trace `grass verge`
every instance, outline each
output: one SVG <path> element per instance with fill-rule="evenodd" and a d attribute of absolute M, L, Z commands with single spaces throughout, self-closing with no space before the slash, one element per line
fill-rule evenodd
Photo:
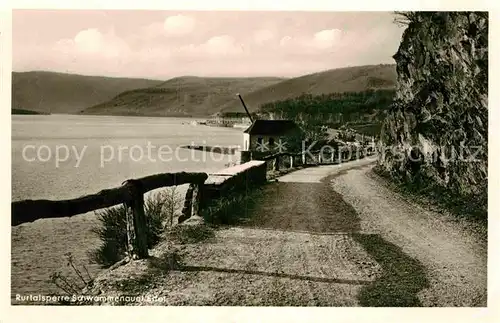
<path fill-rule="evenodd" d="M 436 185 L 429 181 L 420 181 L 420 183 L 409 183 L 393 178 L 379 166 L 375 166 L 371 175 L 385 186 L 415 203 L 434 210 L 439 213 L 446 211 L 453 215 L 454 219 L 460 221 L 465 221 L 471 229 L 481 237 L 485 241 L 487 240 L 488 226 L 487 195 L 477 196 L 458 196 L 446 188 Z"/>
<path fill-rule="evenodd" d="M 174 242 L 181 244 L 192 244 L 202 242 L 206 240 L 213 239 L 215 236 L 214 229 L 204 224 L 200 224 L 198 225 L 180 225 L 175 227 L 170 231 L 169 236 L 172 240 Z"/>
<path fill-rule="evenodd" d="M 117 305 L 127 305 L 135 302 L 135 299 L 139 296 L 156 287 L 157 287 L 157 282 L 162 280 L 159 278 L 166 276 L 172 270 L 178 270 L 182 268 L 182 263 L 180 257 L 174 249 L 170 251 L 166 252 L 160 257 L 151 257 L 147 259 L 147 270 L 139 275 L 133 273 L 129 278 L 118 280 L 113 283 L 115 289 L 121 293 L 120 297 L 120 301 Z"/>

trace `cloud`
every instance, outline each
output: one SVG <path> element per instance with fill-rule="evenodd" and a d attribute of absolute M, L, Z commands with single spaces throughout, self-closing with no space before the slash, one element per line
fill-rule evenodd
<path fill-rule="evenodd" d="M 279 49 L 284 53 L 292 53 L 295 55 L 315 55 L 328 52 L 342 48 L 344 48 L 347 40 L 346 35 L 342 30 L 336 29 L 326 29 L 308 35 L 290 36 L 289 35 L 282 37 L 279 43 Z"/>
<path fill-rule="evenodd" d="M 88 29 L 79 32 L 74 38 L 73 41 L 76 47 L 83 51 L 90 52 L 97 52 L 102 48 L 105 43 L 104 40 L 104 36 L 96 29 Z"/>
<path fill-rule="evenodd" d="M 24 11 L 13 13 L 13 39 L 13 69 L 18 70 L 46 69 L 78 72 L 84 74 L 151 77 L 152 75 L 177 76 L 183 73 L 196 74 L 226 73 L 233 75 L 253 75 L 257 73 L 287 75 L 342 66 L 393 61 L 391 57 L 398 47 L 403 29 L 392 24 L 392 13 L 330 13 L 252 12 L 153 12 L 143 11 L 131 13 L 109 11 L 97 12 L 59 13 L 38 10 L 37 13 Z M 107 28 L 114 25 L 116 33 Z"/>
<path fill-rule="evenodd" d="M 230 55 L 239 54 L 244 51 L 242 44 L 238 44 L 233 37 L 226 35 L 216 36 L 209 39 L 206 43 L 202 45 L 202 48 L 207 51 L 207 53 L 214 55 Z"/>
<path fill-rule="evenodd" d="M 260 45 L 264 44 L 274 39 L 275 36 L 274 33 L 269 30 L 265 29 L 261 29 L 254 32 L 253 38 L 256 43 Z"/>
<path fill-rule="evenodd" d="M 152 41 L 156 41 L 163 37 L 174 38 L 178 40 L 182 40 L 182 36 L 192 35 L 197 25 L 196 20 L 192 17 L 178 14 L 180 15 L 169 16 L 162 21 L 155 21 L 147 25 L 144 25 L 137 29 L 137 31 L 130 36 L 129 39 L 138 44 L 143 44 Z"/>
<path fill-rule="evenodd" d="M 196 20 L 192 17 L 178 14 L 180 15 L 170 16 L 166 18 L 163 24 L 163 29 L 167 34 L 176 35 L 185 35 L 190 33 L 194 31 L 196 24 Z"/>
<path fill-rule="evenodd" d="M 205 57 L 210 56 L 214 57 L 227 56 L 233 56 L 240 55 L 245 53 L 245 48 L 244 44 L 236 42 L 232 36 L 226 35 L 218 35 L 210 38 L 205 42 L 201 44 L 191 44 L 186 46 L 182 46 L 176 51 L 179 56 L 200 57 Z"/>
<path fill-rule="evenodd" d="M 127 43 L 117 36 L 115 34 L 113 30 L 106 33 L 101 32 L 95 28 L 89 28 L 79 32 L 71 39 L 64 39 L 60 40 L 55 44 L 54 48 L 56 51 L 63 52 L 67 54 L 82 54 L 95 56 L 114 57 L 120 56 L 129 52 L 129 47 Z"/>
<path fill-rule="evenodd" d="M 314 45 L 315 45 L 319 48 L 329 48 L 333 47 L 338 44 L 342 39 L 342 31 L 338 29 L 330 29 L 326 30 L 323 30 L 318 32 L 314 34 L 313 39 Z"/>

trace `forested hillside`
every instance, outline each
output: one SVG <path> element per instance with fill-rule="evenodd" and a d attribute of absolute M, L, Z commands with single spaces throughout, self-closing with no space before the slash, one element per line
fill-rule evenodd
<path fill-rule="evenodd" d="M 392 102 L 394 94 L 394 90 L 366 90 L 368 91 L 356 92 L 335 93 L 320 95 L 304 95 L 291 99 L 273 102 L 262 105 L 258 112 L 263 116 L 275 119 L 291 119 L 305 127 L 311 128 L 323 125 L 335 128 L 345 125 L 367 135 L 378 136 L 380 132 L 381 127 L 386 111 Z"/>
<path fill-rule="evenodd" d="M 152 87 L 134 89 L 121 93 L 108 101 L 101 102 L 82 111 L 83 114 L 107 115 L 129 115 L 152 116 L 171 116 L 184 117 L 188 116 L 205 117 L 217 113 L 222 105 L 235 99 L 237 93 L 248 94 L 261 88 L 271 86 L 284 80 L 276 77 L 232 77 L 206 77 L 184 76 L 174 78 Z"/>
<path fill-rule="evenodd" d="M 396 81 L 396 72 L 395 65 L 381 64 L 375 65 L 355 66 L 333 69 L 316 73 L 309 74 L 289 79 L 267 87 L 262 88 L 244 96 L 245 102 L 251 112 L 255 111 L 265 104 L 278 101 L 293 99 L 304 94 L 308 94 L 318 96 L 334 93 L 363 92 L 368 90 L 389 89 L 394 89 Z M 221 108 L 221 112 L 242 111 L 241 104 L 237 98 L 233 97 L 230 101 Z"/>

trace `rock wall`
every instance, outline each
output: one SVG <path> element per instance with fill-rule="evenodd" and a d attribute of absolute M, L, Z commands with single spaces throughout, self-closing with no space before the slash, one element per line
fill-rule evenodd
<path fill-rule="evenodd" d="M 381 150 L 379 164 L 394 176 L 405 181 L 429 180 L 447 188 L 460 195 L 485 194 L 487 186 L 488 92 L 488 12 L 417 12 L 399 14 L 398 19 L 403 20 L 407 27 L 403 34 L 400 46 L 394 57 L 397 64 L 398 80 L 394 102 L 389 110 L 382 129 L 379 149 Z"/>

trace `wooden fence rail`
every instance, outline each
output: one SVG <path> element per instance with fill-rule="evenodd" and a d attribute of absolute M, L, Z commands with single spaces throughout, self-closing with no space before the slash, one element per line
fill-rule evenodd
<path fill-rule="evenodd" d="M 178 221 L 183 221 L 199 211 L 202 188 L 208 177 L 206 173 L 195 173 L 179 172 L 158 174 L 136 179 L 127 180 L 119 187 L 103 190 L 95 194 L 88 195 L 73 199 L 56 201 L 48 200 L 27 200 L 12 202 L 11 207 L 11 225 L 15 226 L 40 219 L 68 217 L 122 204 L 126 207 L 127 221 L 127 231 L 130 255 L 141 259 L 148 256 L 147 238 L 148 232 L 146 217 L 144 211 L 144 193 L 159 188 L 187 184 L 191 184 L 187 194 L 182 216 Z M 296 153 L 284 152 L 266 156 L 257 159 L 265 161 L 264 168 L 271 166 L 272 170 L 279 171 L 281 167 L 289 169 L 302 165 L 332 164 L 336 162 L 334 158 L 338 158 L 340 162 L 352 159 L 352 155 L 347 156 L 342 149 L 338 151 L 328 152 L 324 156 L 321 151 L 310 152 L 314 157 L 312 163 L 308 162 L 306 154 L 302 152 Z M 366 156 L 372 153 L 361 153 Z"/>
<path fill-rule="evenodd" d="M 53 201 L 49 200 L 27 200 L 12 202 L 11 207 L 11 218 L 12 226 L 45 218 L 52 218 L 69 217 L 87 212 L 117 205 L 128 202 L 135 199 L 136 191 L 142 194 L 158 188 L 190 183 L 199 184 L 204 182 L 208 176 L 206 173 L 191 173 L 181 172 L 179 173 L 173 173 L 159 174 L 125 181 L 121 187 L 103 190 L 97 193 L 73 199 Z"/>
<path fill-rule="evenodd" d="M 268 171 L 278 171 L 283 168 L 290 169 L 298 166 L 315 165 L 323 165 L 334 164 L 348 161 L 357 158 L 361 158 L 372 155 L 374 151 L 373 147 L 369 146 L 359 146 L 355 150 L 348 148 L 341 148 L 334 151 L 311 151 L 306 153 L 302 152 L 295 153 L 287 152 L 281 152 L 261 157 L 258 159 L 266 161 Z M 311 161 L 311 156 L 313 157 Z"/>
<path fill-rule="evenodd" d="M 12 202 L 11 207 L 11 225 L 16 226 L 23 223 L 32 222 L 38 219 L 68 217 L 88 212 L 121 204 L 126 204 L 127 210 L 130 209 L 133 216 L 133 223 L 129 223 L 133 229 L 135 243 L 134 254 L 139 258 L 146 258 L 148 253 L 147 246 L 147 229 L 144 211 L 144 193 L 159 188 L 187 184 L 191 184 L 202 185 L 209 176 L 205 173 L 194 173 L 180 172 L 178 173 L 170 173 L 158 174 L 136 179 L 129 180 L 125 181 L 121 187 L 103 190 L 95 194 L 85 196 L 73 199 L 56 201 L 48 200 L 27 200 Z"/>

